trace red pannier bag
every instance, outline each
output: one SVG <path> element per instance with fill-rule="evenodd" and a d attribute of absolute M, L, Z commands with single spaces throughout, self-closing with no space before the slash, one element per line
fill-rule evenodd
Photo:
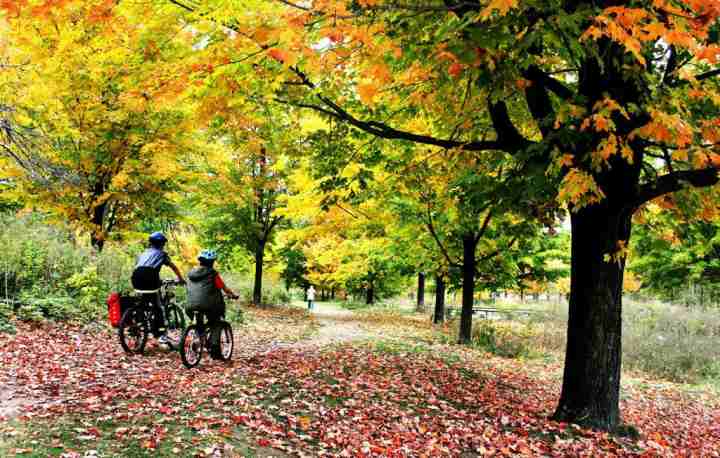
<path fill-rule="evenodd" d="M 119 292 L 112 292 L 107 299 L 108 311 L 108 315 L 111 326 L 118 327 L 119 324 L 122 317 L 121 296 Z"/>

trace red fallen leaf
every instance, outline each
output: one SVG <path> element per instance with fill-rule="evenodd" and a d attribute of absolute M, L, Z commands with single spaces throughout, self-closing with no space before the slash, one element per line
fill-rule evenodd
<path fill-rule="evenodd" d="M 154 449 L 153 450 L 157 448 L 158 444 L 157 440 L 153 437 L 152 438 L 145 440 L 142 444 L 142 448 L 150 449 Z"/>
<path fill-rule="evenodd" d="M 269 447 L 271 443 L 270 442 L 268 439 L 262 438 L 260 438 L 256 440 L 257 445 L 258 445 L 262 447 Z"/>

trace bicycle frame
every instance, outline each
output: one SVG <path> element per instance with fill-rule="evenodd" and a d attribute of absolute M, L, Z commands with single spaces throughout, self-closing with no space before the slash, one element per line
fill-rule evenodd
<path fill-rule="evenodd" d="M 168 315 L 170 300 L 175 297 L 173 289 L 181 283 L 173 280 L 163 280 L 159 289 L 156 293 L 158 298 L 158 303 L 162 310 L 165 323 L 166 325 L 168 321 Z M 153 322 L 155 312 L 150 299 L 151 295 L 142 293 L 136 294 L 136 298 L 138 305 L 142 305 L 149 322 Z"/>

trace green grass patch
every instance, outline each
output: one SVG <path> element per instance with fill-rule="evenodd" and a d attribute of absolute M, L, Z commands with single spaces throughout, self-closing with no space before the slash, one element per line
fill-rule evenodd
<path fill-rule="evenodd" d="M 116 418 L 109 416 L 68 416 L 46 420 L 15 421 L 9 424 L 0 441 L 0 457 L 56 457 L 70 453 L 85 455 L 136 457 L 170 457 L 208 455 L 214 450 L 222 450 L 243 456 L 255 456 L 254 448 L 245 431 L 235 426 L 223 427 L 217 423 L 206 426 L 192 421 L 189 417 L 181 414 L 164 416 L 138 416 L 131 418 Z"/>

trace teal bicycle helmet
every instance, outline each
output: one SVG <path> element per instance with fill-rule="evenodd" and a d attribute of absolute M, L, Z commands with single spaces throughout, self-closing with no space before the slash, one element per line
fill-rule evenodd
<path fill-rule="evenodd" d="M 213 261 L 217 259 L 217 254 L 215 250 L 205 249 L 206 250 L 202 250 L 198 258 L 199 259 L 204 259 L 209 261 Z"/>

